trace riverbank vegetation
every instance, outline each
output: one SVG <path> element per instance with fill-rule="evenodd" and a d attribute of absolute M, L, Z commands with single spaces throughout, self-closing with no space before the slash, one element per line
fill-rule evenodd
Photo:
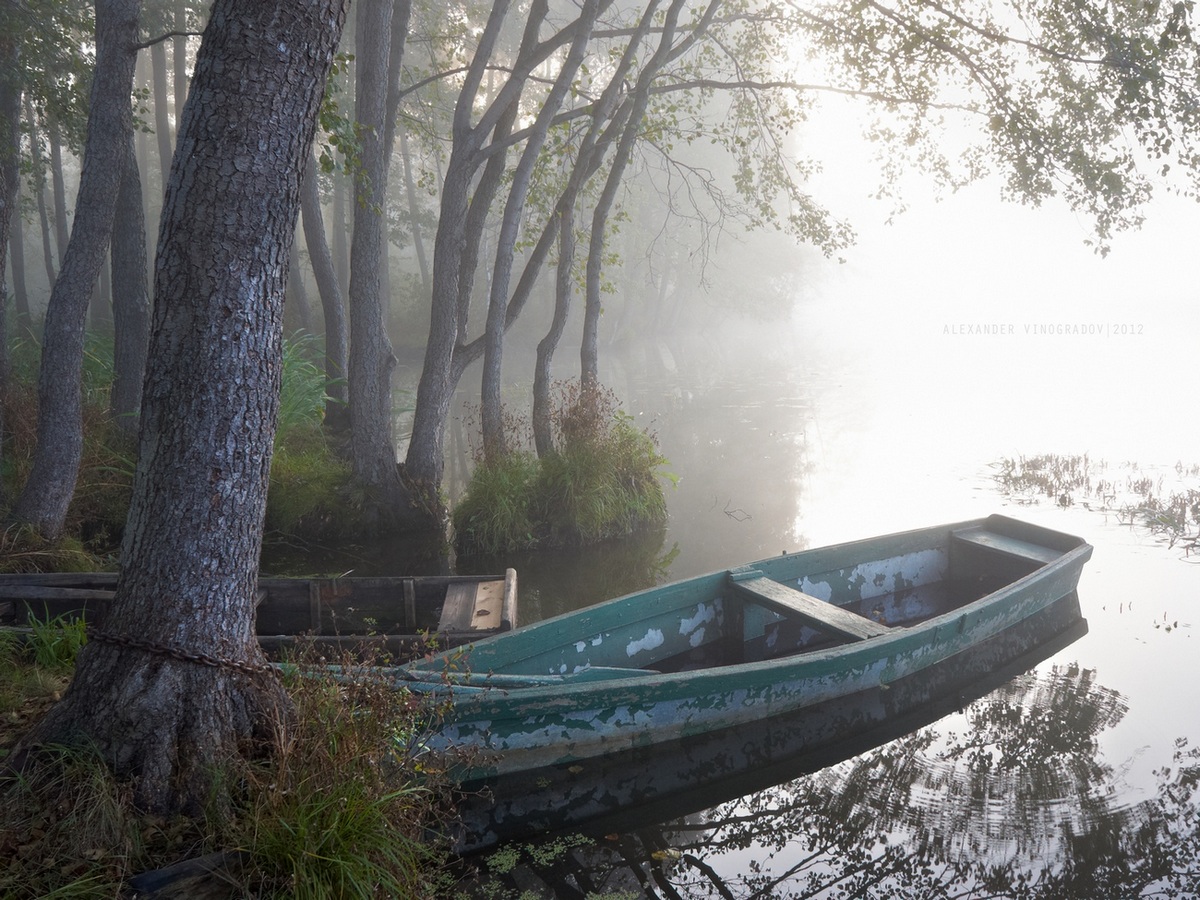
<path fill-rule="evenodd" d="M 629 535 L 640 529 L 664 523 L 668 513 L 661 480 L 668 477 L 662 470 L 667 461 L 659 452 L 654 437 L 620 409 L 615 393 L 600 388 L 583 391 L 576 384 L 559 386 L 558 399 L 551 416 L 555 449 L 539 457 L 528 450 L 513 450 L 491 461 L 478 453 L 470 483 L 452 515 L 458 549 L 465 553 L 496 554 L 516 550 L 582 545 Z M 508 431 L 516 433 L 522 430 L 520 423 L 509 422 Z M 515 436 L 508 443 L 518 446 Z"/>
<path fill-rule="evenodd" d="M 1031 503 L 1046 499 L 1064 507 L 1076 505 L 1115 515 L 1121 524 L 1144 529 L 1172 547 L 1178 547 L 1189 555 L 1200 549 L 1200 465 L 1177 462 L 1171 467 L 1155 469 L 1130 461 L 1114 464 L 1084 454 L 1043 454 L 1002 458 L 993 464 L 993 477 L 1002 492 L 1020 502 Z"/>
<path fill-rule="evenodd" d="M 362 531 L 358 523 L 361 507 L 349 467 L 322 423 L 327 397 L 321 342 L 312 335 L 297 333 L 284 342 L 279 421 L 272 464 L 264 540 L 266 545 L 351 540 Z M 115 568 L 129 506 L 136 460 L 136 448 L 131 432 L 109 414 L 109 398 L 113 380 L 113 344 L 111 336 L 89 331 L 84 370 L 84 448 L 77 489 L 72 500 L 63 537 L 54 542 L 42 539 L 34 529 L 12 524 L 0 534 L 0 571 L 95 571 Z M 30 340 L 17 341 L 6 399 L 6 437 L 0 496 L 14 497 L 28 474 L 36 444 L 38 347 Z"/>
<path fill-rule="evenodd" d="M 446 782 L 436 769 L 407 752 L 430 722 L 430 711 L 379 682 L 361 678 L 351 685 L 323 677 L 297 676 L 298 667 L 284 680 L 297 711 L 289 731 L 260 759 L 230 763 L 222 774 L 231 801 L 191 818 L 145 816 L 134 807 L 129 785 L 114 778 L 103 760 L 84 749 L 54 751 L 39 769 L 0 781 L 0 895 L 7 898 L 119 897 L 132 883 L 169 885 L 173 896 L 241 896 L 302 898 L 436 896 L 448 886 L 444 844 L 429 836 L 444 832 L 451 810 Z M 58 621 L 38 624 L 27 641 L 20 642 L 10 633 L 0 633 L 0 765 L 24 729 L 60 697 L 71 678 L 76 653 L 86 640 L 81 627 Z"/>

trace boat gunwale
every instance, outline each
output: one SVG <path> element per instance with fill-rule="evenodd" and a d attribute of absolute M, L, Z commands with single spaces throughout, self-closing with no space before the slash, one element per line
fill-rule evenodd
<path fill-rule="evenodd" d="M 689 694 L 701 693 L 703 683 L 717 679 L 735 681 L 760 672 L 795 670 L 799 678 L 801 669 L 820 668 L 823 663 L 842 662 L 847 667 L 866 665 L 889 654 L 894 644 L 905 642 L 924 643 L 923 636 L 1002 603 L 1036 583 L 1075 567 L 1081 570 L 1094 548 L 1084 540 L 1066 533 L 1035 526 L 1075 545 L 1052 560 L 972 601 L 909 626 L 896 626 L 888 633 L 850 643 L 768 659 L 722 665 L 677 672 L 652 673 L 640 668 L 629 668 L 630 676 L 594 680 L 578 677 L 578 673 L 521 675 L 533 682 L 527 685 L 487 684 L 488 673 L 472 674 L 477 683 L 458 683 L 443 670 L 428 667 L 440 657 L 399 667 L 405 674 L 396 680 L 397 685 L 433 693 L 447 689 L 456 706 L 468 714 L 492 701 L 503 704 L 507 698 L 519 697 L 522 703 L 550 699 L 558 709 L 581 697 L 594 706 L 622 703 L 621 692 L 641 696 L 647 686 L 646 674 L 653 674 L 653 691 L 663 701 L 685 686 Z M 552 627 L 602 607 L 614 607 L 644 594 L 705 580 L 727 578 L 732 569 L 723 569 L 618 597 L 592 608 L 569 612 L 520 629 L 528 634 L 548 625 Z M 984 524 L 998 517 L 988 517 L 868 538 L 835 546 L 837 550 L 924 535 L 944 534 L 946 539 L 928 549 L 948 549 L 955 532 Z M 449 653 L 467 653 L 461 663 L 470 664 L 470 653 L 480 644 L 511 640 L 515 631 L 470 644 Z M 823 547 L 797 552 L 789 557 L 835 549 Z M 751 568 L 781 559 L 776 557 L 747 564 Z"/>

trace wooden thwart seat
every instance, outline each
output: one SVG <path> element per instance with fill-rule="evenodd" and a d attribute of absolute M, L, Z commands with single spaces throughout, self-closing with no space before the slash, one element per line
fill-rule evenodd
<path fill-rule="evenodd" d="M 448 587 L 438 626 L 439 631 L 450 632 L 467 632 L 498 627 L 501 620 L 504 591 L 504 581 L 454 583 Z"/>
<path fill-rule="evenodd" d="M 964 543 L 1044 564 L 1055 561 L 1062 555 L 1060 551 L 1027 541 L 993 532 L 981 527 L 974 527 L 953 532 L 953 538 Z"/>
<path fill-rule="evenodd" d="M 798 618 L 813 628 L 852 641 L 864 640 L 890 633 L 889 627 L 784 585 L 761 575 L 749 577 L 734 578 L 733 587 L 750 595 L 754 601 L 791 617 Z"/>

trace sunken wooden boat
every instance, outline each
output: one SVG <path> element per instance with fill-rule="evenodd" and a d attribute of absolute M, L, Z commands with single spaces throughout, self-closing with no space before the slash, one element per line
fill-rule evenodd
<path fill-rule="evenodd" d="M 450 760 L 457 778 L 465 783 L 583 761 L 730 728 L 870 690 L 881 689 L 958 655 L 1034 616 L 1073 591 L 1093 548 L 1081 539 L 1000 515 L 784 555 L 638 592 L 389 670 L 396 686 L 444 699 L 442 719 L 425 740 L 425 750 Z"/>
<path fill-rule="evenodd" d="M 384 654 L 399 662 L 435 649 L 452 648 L 513 629 L 517 618 L 516 572 L 509 568 L 504 575 L 464 576 L 259 578 L 256 631 L 267 655 L 275 657 L 296 646 L 312 647 L 322 655 L 335 656 L 347 651 L 356 654 Z M 0 627 L 26 631 L 34 621 L 82 618 L 90 624 L 99 626 L 113 598 L 117 573 L 0 574 Z"/>

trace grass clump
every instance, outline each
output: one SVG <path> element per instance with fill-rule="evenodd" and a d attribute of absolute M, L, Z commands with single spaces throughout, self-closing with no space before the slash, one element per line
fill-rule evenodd
<path fill-rule="evenodd" d="M 407 759 L 394 753 L 409 732 L 422 726 L 423 710 L 382 682 L 366 676 L 351 683 L 339 683 L 329 678 L 291 676 L 288 686 L 296 705 L 299 724 L 267 765 L 245 769 L 242 806 L 228 828 L 226 842 L 245 851 L 249 876 L 268 894 L 300 898 L 403 896 L 430 896 L 430 872 L 436 872 L 437 849 L 426 841 L 426 829 L 441 817 L 441 801 L 428 772 L 415 773 Z"/>
<path fill-rule="evenodd" d="M 83 622 L 67 622 L 61 619 L 47 620 L 32 619 L 28 633 L 23 634 L 12 630 L 0 630 L 0 762 L 6 754 L 6 748 L 54 702 L 58 700 L 69 682 L 77 653 L 87 640 Z"/>
<path fill-rule="evenodd" d="M 631 416 L 621 411 L 613 393 L 604 389 L 582 393 L 575 385 L 561 386 L 553 422 L 556 450 L 540 459 L 526 451 L 516 451 L 497 461 L 478 460 L 470 484 L 452 515 L 460 551 L 493 554 L 520 549 L 586 545 L 630 534 L 643 527 L 664 523 L 667 513 L 659 472 L 667 460 L 660 454 L 653 436 L 636 426 Z"/>
<path fill-rule="evenodd" d="M 494 462 L 477 461 L 469 486 L 452 514 L 459 547 L 480 553 L 495 554 L 536 545 L 539 525 L 535 504 L 539 471 L 539 464 L 536 456 L 529 452 L 515 451 Z"/>
<path fill-rule="evenodd" d="M 153 880 L 173 896 L 206 896 L 304 898 L 361 898 L 439 896 L 448 877 L 443 847 L 429 836 L 442 828 L 450 805 L 437 772 L 418 768 L 402 751 L 429 719 L 426 710 L 408 695 L 367 677 L 348 684 L 318 673 L 300 676 L 290 666 L 285 681 L 295 705 L 295 719 L 268 759 L 233 762 L 219 777 L 233 800 L 215 803 L 205 819 L 160 818 L 143 815 L 133 806 L 130 785 L 113 778 L 99 754 L 87 748 L 53 749 L 39 757 L 35 768 L 0 781 L 0 852 L 8 862 L 0 873 L 0 897 L 123 897 Z M 210 872 L 195 865 L 182 877 L 160 871 L 186 860 L 218 861 Z M 20 665 L 33 669 L 32 656 L 21 650 Z M 4 732 L 0 743 L 10 747 L 16 736 Z"/>

